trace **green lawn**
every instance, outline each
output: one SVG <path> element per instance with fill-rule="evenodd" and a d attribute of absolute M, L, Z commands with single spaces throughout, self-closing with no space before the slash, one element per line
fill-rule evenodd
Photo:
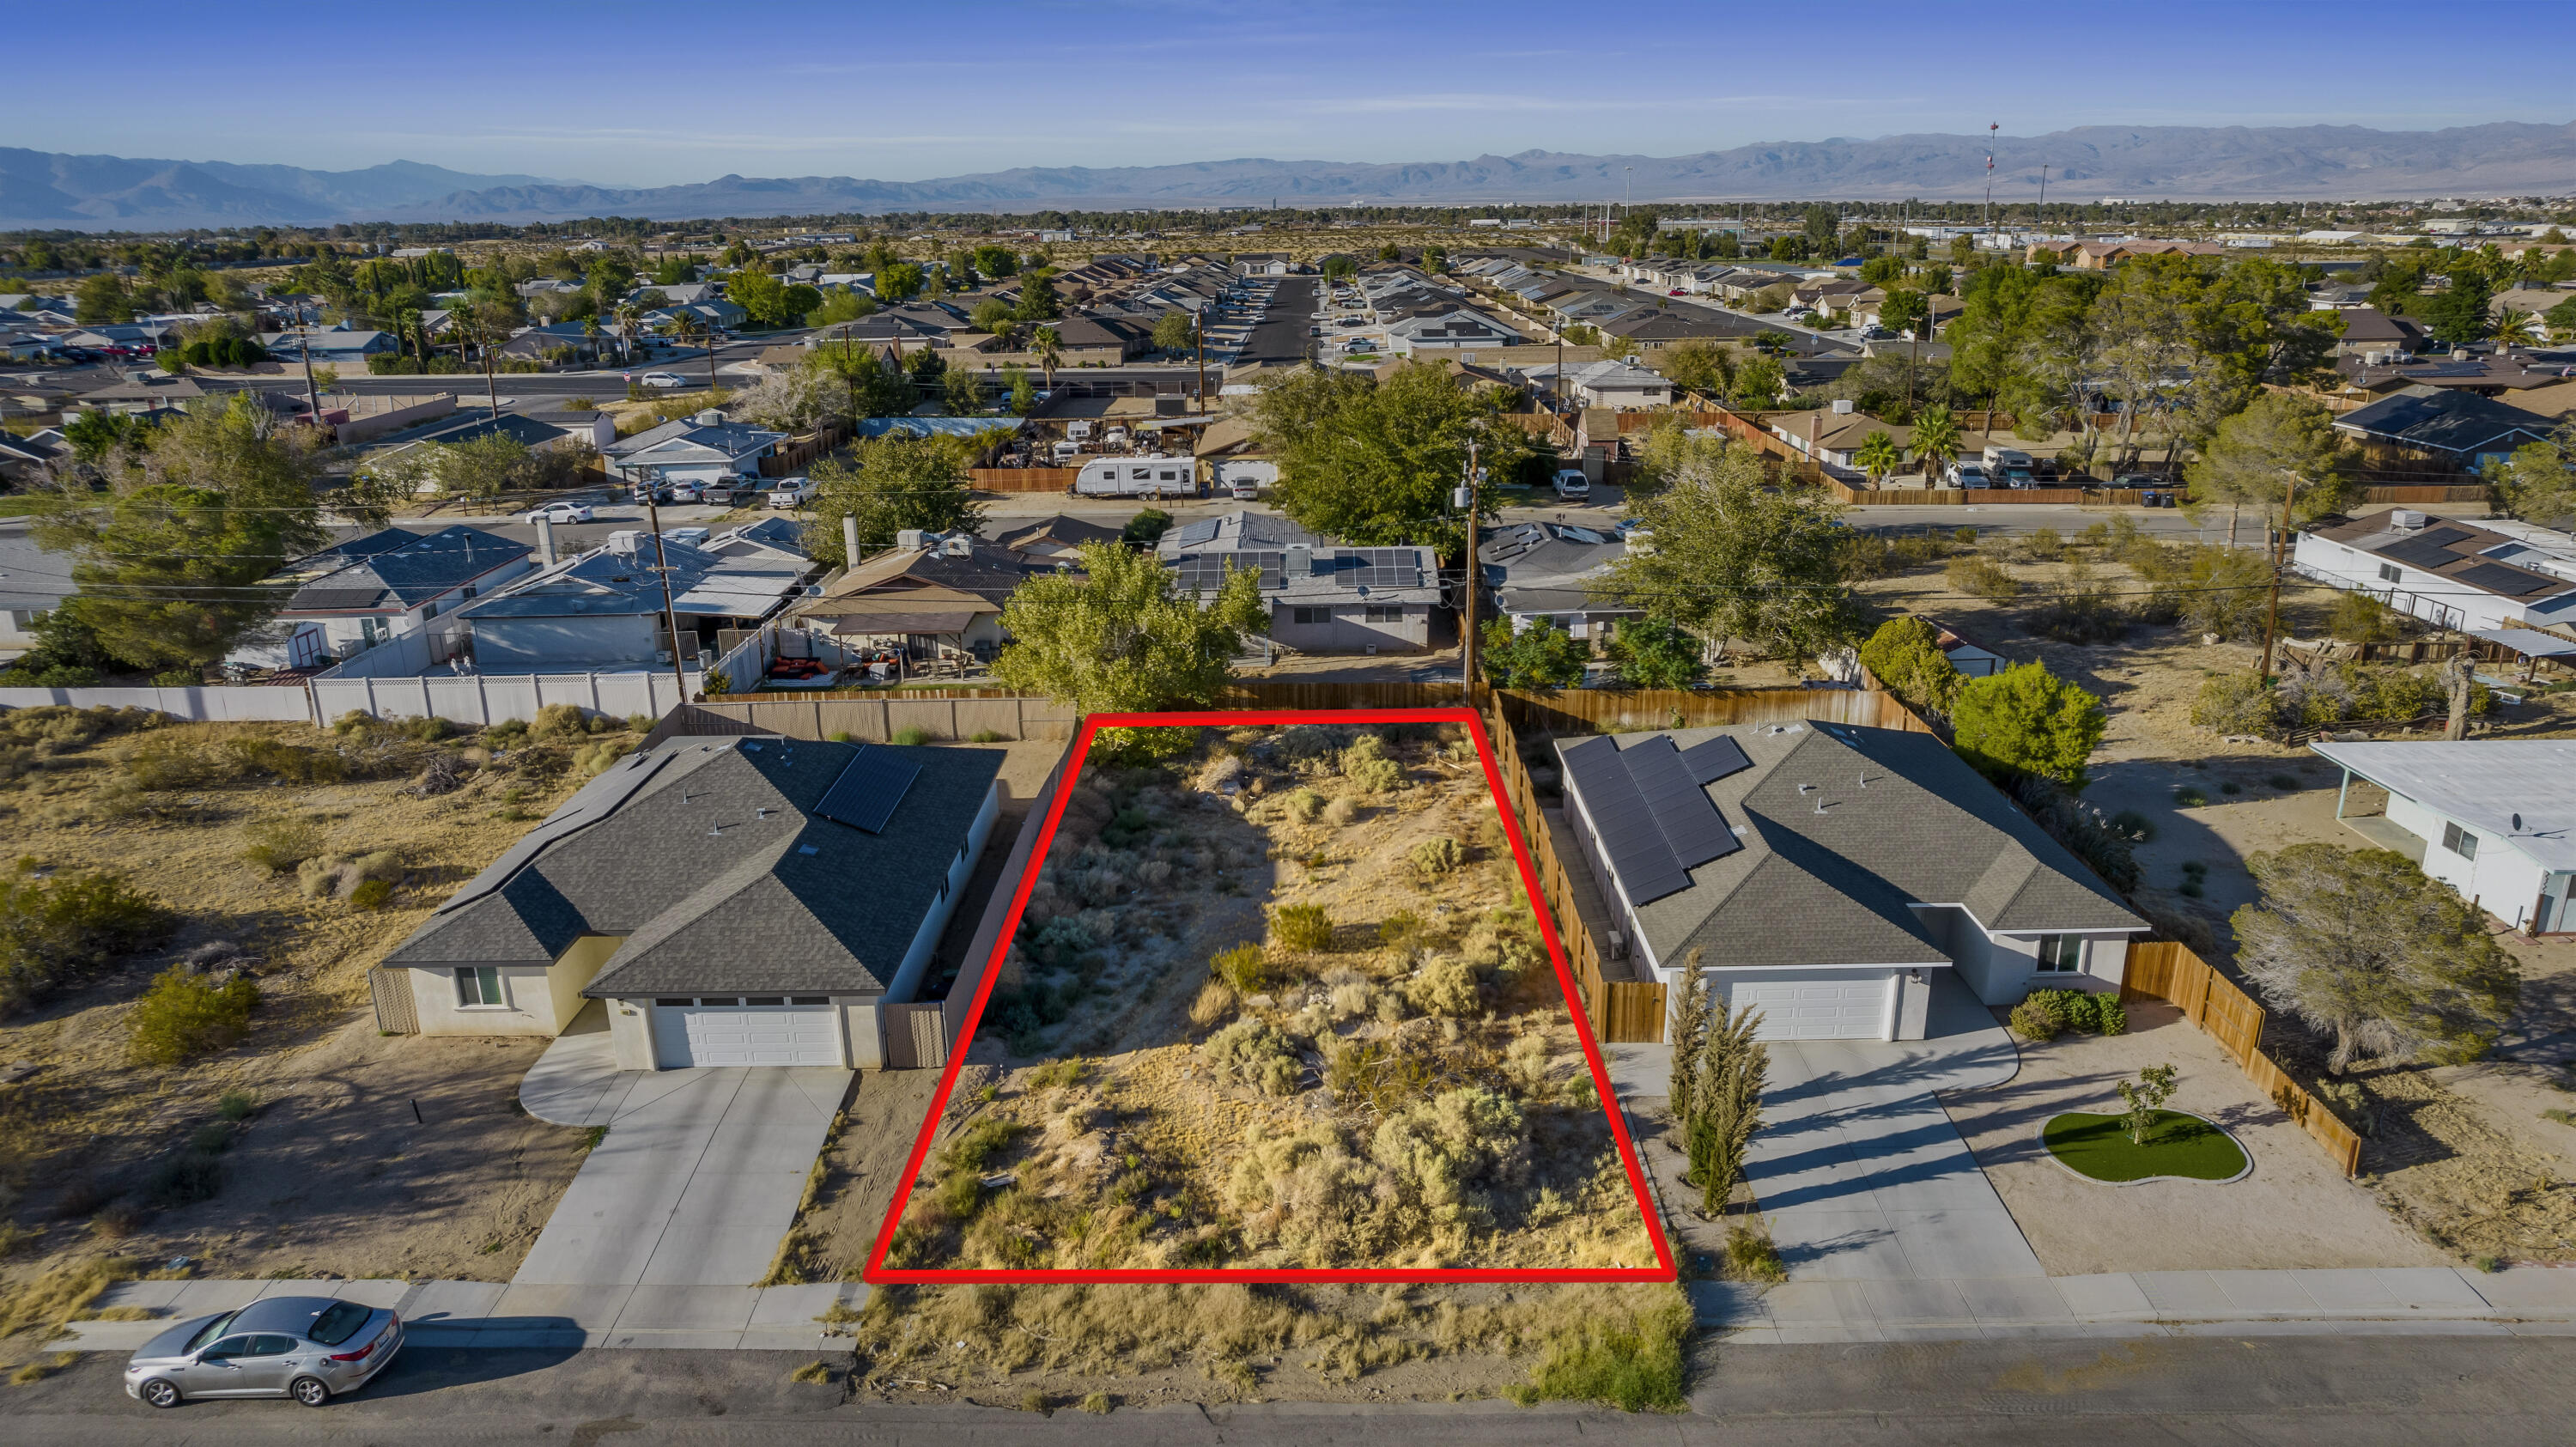
<path fill-rule="evenodd" d="M 2067 1112 L 2050 1120 L 2041 1133 L 2048 1150 L 2061 1162 L 2084 1176 L 2105 1182 L 2122 1183 L 2163 1176 L 2212 1181 L 2227 1181 L 2245 1170 L 2249 1161 L 2243 1149 L 2225 1132 L 2196 1117 L 2173 1111 L 2159 1111 L 2142 1147 L 2130 1142 L 2121 1116 Z"/>

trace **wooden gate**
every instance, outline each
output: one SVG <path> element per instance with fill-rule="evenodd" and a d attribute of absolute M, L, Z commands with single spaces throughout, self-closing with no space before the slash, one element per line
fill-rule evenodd
<path fill-rule="evenodd" d="M 379 1032 L 391 1034 L 418 1034 L 416 1001 L 410 989 L 409 970 L 379 968 L 368 970 L 370 992 Z"/>

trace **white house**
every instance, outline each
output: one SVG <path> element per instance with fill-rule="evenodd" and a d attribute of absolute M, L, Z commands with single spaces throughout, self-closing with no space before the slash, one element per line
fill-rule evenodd
<path fill-rule="evenodd" d="M 2528 934 L 2576 935 L 2576 913 L 2568 909 L 2571 875 L 2576 873 L 2576 740 L 2537 739 L 2405 742 L 2316 742 L 2311 749 L 2345 771 L 2336 817 L 2379 846 L 2403 853 L 2486 913 Z M 2352 780 L 2357 777 L 2388 792 L 2384 813 L 2348 814 Z"/>
<path fill-rule="evenodd" d="M 1568 822 L 1617 924 L 1611 948 L 1638 977 L 1676 986 L 1695 961 L 1729 1007 L 1759 1006 L 1765 1039 L 1923 1039 L 1933 989 L 1963 987 L 1986 1005 L 2014 1004 L 2036 987 L 2116 992 L 2124 976 L 2128 940 L 2149 925 L 1933 735 L 1815 722 L 1688 729 L 1559 740 Z"/>
<path fill-rule="evenodd" d="M 616 1066 L 630 1071 L 713 1066 L 882 1068 L 886 1059 L 880 1007 L 912 999 L 990 835 L 1002 800 L 1000 750 L 685 735 L 617 762 L 451 896 L 383 962 L 419 1034 L 557 1036 L 595 999 L 603 1002 Z"/>
<path fill-rule="evenodd" d="M 271 626 L 247 639 L 227 656 L 227 662 L 277 669 L 319 667 L 429 627 L 432 621 L 531 571 L 531 547 L 477 528 L 459 525 L 426 534 L 391 527 L 294 561 L 265 581 L 268 585 L 295 588 Z"/>
<path fill-rule="evenodd" d="M 2479 632 L 2576 623 L 2576 540 L 2525 524 L 2472 522 L 2398 509 L 2357 519 L 2327 518 L 2299 534 L 2292 558 L 2297 571 L 2333 587 L 2374 595 L 2396 610 L 2441 626 Z"/>
<path fill-rule="evenodd" d="M 1478 552 L 1481 575 L 1500 615 L 1510 622 L 1515 634 L 1541 621 L 1588 641 L 1606 640 L 1619 620 L 1639 615 L 1640 609 L 1592 593 L 1627 548 L 1617 533 L 1569 524 L 1534 521 L 1508 525 L 1484 533 Z"/>
<path fill-rule="evenodd" d="M 627 481 L 693 482 L 707 484 L 761 476 L 760 459 L 770 455 L 786 434 L 728 421 L 722 412 L 709 409 L 684 419 L 662 424 L 602 449 L 608 469 Z"/>
<path fill-rule="evenodd" d="M 1229 568 L 1257 568 L 1263 601 L 1270 611 L 1269 637 L 1273 643 L 1314 653 L 1419 652 L 1431 648 L 1432 615 L 1443 605 L 1437 558 L 1429 546 L 1362 548 L 1335 546 L 1274 515 L 1238 512 L 1195 520 L 1166 532 L 1156 545 L 1159 557 L 1179 574 L 1183 588 L 1212 596 Z"/>

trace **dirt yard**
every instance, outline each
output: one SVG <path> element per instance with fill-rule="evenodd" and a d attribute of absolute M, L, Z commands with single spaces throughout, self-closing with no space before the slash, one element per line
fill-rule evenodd
<path fill-rule="evenodd" d="M 2369 1190 L 2345 1179 L 2315 1142 L 2266 1101 L 2212 1039 L 2194 1028 L 2172 1007 L 2141 1001 L 2129 1006 L 2130 1032 L 2117 1036 L 2062 1035 L 2046 1044 L 2018 1040 L 2022 1065 L 2012 1081 L 1988 1089 L 1947 1094 L 1939 1098 L 2045 1267 L 2053 1275 L 2140 1271 L 2329 1268 L 2450 1264 L 2446 1254 L 2424 1243 L 2381 1208 Z M 2050 1160 L 2035 1134 L 2048 1119 L 2068 1111 L 2115 1113 L 2121 1109 L 2115 1083 L 2159 1062 L 2180 1067 L 2180 1087 L 2169 1107 L 2207 1117 L 2232 1133 L 2254 1159 L 2253 1174 L 2230 1184 L 2164 1181 L 2115 1186 L 2081 1179 Z"/>
<path fill-rule="evenodd" d="M 166 941 L 119 959 L 0 1020 L 0 1206 L 10 1246 L 0 1288 L 11 1291 L 67 1260 L 108 1255 L 156 1265 L 184 1255 L 199 1275 L 397 1275 L 507 1280 L 579 1164 L 583 1136 L 528 1119 L 514 1103 L 518 1079 L 546 1042 L 378 1036 L 364 972 L 450 892 L 576 787 L 586 762 L 633 742 L 631 731 L 530 741 L 517 732 L 433 741 L 380 726 L 339 734 L 293 725 L 138 725 L 29 711 L 0 716 L 14 735 L 0 802 L 13 853 L 40 860 L 52 880 L 111 870 L 171 912 Z M 153 976 L 184 961 L 211 978 L 242 972 L 259 994 L 240 1042 L 174 1065 L 144 1063 L 132 1053 L 128 1016 Z M 377 909 L 346 896 L 359 871 L 391 885 Z M 244 857 L 263 844 L 281 871 Z"/>
<path fill-rule="evenodd" d="M 1538 943 L 1473 746 L 1453 730 L 1237 729 L 1163 765 L 1087 768 L 1035 889 L 1010 978 L 992 1000 L 891 1261 L 917 1266 L 1410 1265 L 1642 1265 L 1652 1253 L 1554 977 Z"/>

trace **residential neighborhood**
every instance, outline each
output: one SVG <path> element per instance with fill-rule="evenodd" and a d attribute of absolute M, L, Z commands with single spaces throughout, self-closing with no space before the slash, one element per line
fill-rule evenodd
<path fill-rule="evenodd" d="M 27 1442 L 1161 1438 L 1266 1442 L 1397 1431 L 1434 1440 L 2563 1441 L 2576 1398 L 2576 150 L 2559 111 L 2569 45 L 2538 17 L 1935 11 L 1582 17 L 1543 10 L 1106 14 L 1004 5 L 934 52 L 914 15 L 791 4 L 760 17 L 776 58 L 703 45 L 704 14 L 458 13 L 485 48 L 439 53 L 390 14 L 174 16 L 129 36 L 131 64 L 191 109 L 23 102 L 0 178 L 0 1421 Z M 208 97 L 275 94 L 281 43 L 339 57 L 334 124 Z M 1882 84 L 1795 96 L 1724 62 L 1760 54 Z M 1924 74 L 1996 78 L 1992 115 L 1914 96 Z M 50 13 L 23 25 L 39 67 L 94 41 Z M 2025 34 L 2056 61 L 1997 66 Z"/>

